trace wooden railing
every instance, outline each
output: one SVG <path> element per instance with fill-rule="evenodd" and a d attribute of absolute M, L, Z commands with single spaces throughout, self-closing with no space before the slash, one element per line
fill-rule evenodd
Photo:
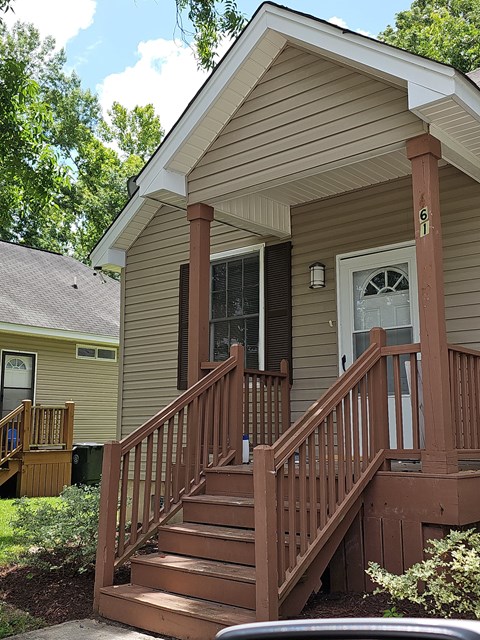
<path fill-rule="evenodd" d="M 250 444 L 254 447 L 261 444 L 273 444 L 290 426 L 290 390 L 289 369 L 287 360 L 282 360 L 279 372 L 261 371 L 246 369 L 244 373 L 244 433 L 249 435 Z"/>
<path fill-rule="evenodd" d="M 472 349 L 453 345 L 448 345 L 452 417 L 452 422 L 454 426 L 456 448 L 460 450 L 480 450 L 480 352 Z"/>
<path fill-rule="evenodd" d="M 407 415 L 405 411 L 405 402 L 412 404 L 412 441 L 410 448 L 419 447 L 419 382 L 417 356 L 419 345 L 385 347 L 385 332 L 381 329 L 372 329 L 370 346 L 334 384 L 319 401 L 315 402 L 287 433 L 272 446 L 259 446 L 254 451 L 255 538 L 257 590 L 257 620 L 277 619 L 280 604 L 316 558 L 361 496 L 364 489 L 385 460 L 385 450 L 390 447 L 389 423 L 393 420 L 397 433 L 394 446 L 405 448 Z M 411 371 L 409 384 L 404 380 L 405 360 L 408 360 Z M 277 539 L 276 547 L 270 542 Z"/>
<path fill-rule="evenodd" d="M 243 425 L 242 405 L 244 366 L 244 353 L 242 345 L 233 345 L 229 358 L 211 370 L 207 375 L 122 441 L 107 443 L 104 448 L 95 590 L 97 597 L 100 587 L 112 585 L 114 568 L 127 560 L 135 550 L 147 540 L 182 507 L 181 497 L 200 492 L 204 484 L 204 472 L 207 467 L 226 464 L 232 461 L 241 463 L 241 448 Z"/>
<path fill-rule="evenodd" d="M 31 400 L 24 400 L 20 406 L 0 420 L 0 465 L 22 450 L 26 451 L 39 448 L 54 448 L 71 449 L 73 444 L 74 402 L 66 402 L 63 407 L 49 407 L 38 405 L 32 406 Z"/>

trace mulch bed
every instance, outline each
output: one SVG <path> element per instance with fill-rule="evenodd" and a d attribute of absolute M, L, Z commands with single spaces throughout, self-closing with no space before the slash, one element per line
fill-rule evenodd
<path fill-rule="evenodd" d="M 29 567 L 15 565 L 0 568 L 0 598 L 17 608 L 27 611 L 34 616 L 41 618 L 50 626 L 71 620 L 93 617 L 93 587 L 94 577 L 93 572 L 75 574 L 59 570 L 50 572 Z M 385 610 L 391 609 L 392 605 L 387 596 L 383 595 L 341 594 L 318 593 L 310 599 L 300 617 L 305 618 L 356 617 L 382 617 Z M 396 604 L 396 610 L 405 616 L 418 617 L 426 616 L 424 611 L 421 607 L 408 603 Z M 129 581 L 129 572 L 128 568 L 120 570 L 116 578 L 116 583 L 124 583 Z"/>

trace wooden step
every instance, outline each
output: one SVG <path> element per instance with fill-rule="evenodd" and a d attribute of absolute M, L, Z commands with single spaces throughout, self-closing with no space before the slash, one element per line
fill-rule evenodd
<path fill-rule="evenodd" d="M 201 599 L 189 598 L 159 591 L 146 587 L 131 584 L 102 588 L 99 599 L 99 613 L 104 617 L 156 633 L 171 636 L 180 640 L 212 640 L 220 629 L 233 625 L 254 622 L 256 617 L 253 612 L 244 609 L 211 602 Z"/>
<path fill-rule="evenodd" d="M 255 609 L 255 569 L 252 567 L 212 560 L 169 554 L 151 554 L 132 558 L 131 565 L 131 580 L 133 584 L 164 590 L 173 593 L 236 606 L 249 609 Z"/>
<path fill-rule="evenodd" d="M 20 471 L 21 467 L 21 460 L 19 459 L 11 458 L 6 462 L 5 466 L 0 468 L 0 486 L 7 482 L 11 478 Z"/>
<path fill-rule="evenodd" d="M 233 496 L 206 495 L 190 496 L 183 497 L 183 519 L 188 522 L 210 524 L 232 527 L 237 527 L 250 529 L 254 529 L 254 503 L 253 498 L 249 497 Z"/>
<path fill-rule="evenodd" d="M 205 524 L 184 522 L 183 524 L 167 525 L 160 527 L 158 537 L 158 546 L 160 551 L 177 554 L 186 555 L 254 566 L 255 562 L 254 551 L 254 531 L 250 529 L 242 529 Z"/>
<path fill-rule="evenodd" d="M 210 468 L 206 470 L 206 493 L 213 495 L 225 495 L 253 497 L 253 465 L 247 464 L 240 465 Z"/>

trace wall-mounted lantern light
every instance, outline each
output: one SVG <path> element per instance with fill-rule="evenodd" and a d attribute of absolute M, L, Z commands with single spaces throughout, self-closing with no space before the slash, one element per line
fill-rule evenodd
<path fill-rule="evenodd" d="M 310 287 L 308 288 L 314 289 L 321 288 L 325 287 L 325 265 L 319 262 L 315 262 L 309 266 L 310 272 Z"/>

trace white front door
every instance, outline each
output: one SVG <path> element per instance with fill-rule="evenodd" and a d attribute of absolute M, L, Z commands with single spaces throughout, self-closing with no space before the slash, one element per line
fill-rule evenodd
<path fill-rule="evenodd" d="M 362 254 L 338 256 L 338 303 L 340 372 L 344 371 L 365 351 L 369 344 L 369 330 L 374 327 L 383 327 L 386 331 L 387 345 L 408 344 L 419 341 L 418 318 L 418 302 L 415 251 L 415 246 L 397 246 L 366 252 Z M 411 408 L 406 369 L 402 361 L 402 405 L 404 413 L 405 447 L 412 446 L 411 437 Z M 390 446 L 395 449 L 395 415 L 393 393 L 393 373 L 388 371 L 390 430 Z"/>

